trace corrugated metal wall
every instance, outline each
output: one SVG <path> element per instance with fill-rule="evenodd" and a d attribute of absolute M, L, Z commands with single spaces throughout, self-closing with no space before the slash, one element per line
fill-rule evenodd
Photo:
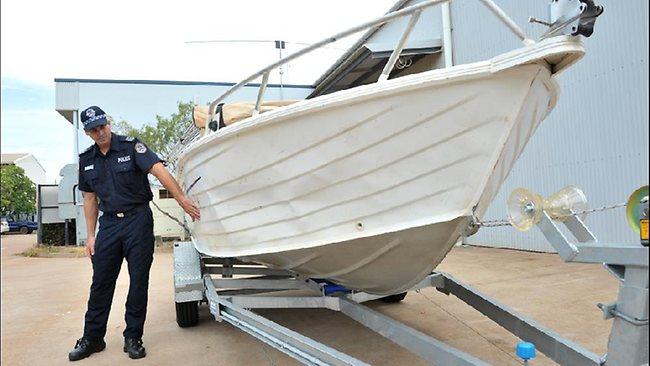
<path fill-rule="evenodd" d="M 510 192 L 519 187 L 525 187 L 546 196 L 569 184 L 582 188 L 593 207 L 625 202 L 630 193 L 639 187 L 648 183 L 648 128 L 649 124 L 648 103 L 648 4 L 646 0 L 615 1 L 599 0 L 606 10 L 597 22 L 594 35 L 585 41 L 588 53 L 580 62 L 558 77 L 562 91 L 556 108 L 537 131 L 493 202 L 484 219 L 499 219 L 507 217 L 505 203 Z M 482 60 L 520 46 L 520 42 L 479 1 L 456 1 L 451 4 L 455 64 Z M 468 244 L 541 251 L 554 251 L 536 228 L 524 234 L 506 226 L 505 228 L 486 228 L 466 240 Z M 600 242 L 638 242 L 638 236 L 628 228 L 623 208 L 591 215 L 586 220 Z M 531 36 L 538 37 L 544 31 L 543 26 L 527 23 L 528 15 L 547 20 L 547 1 L 498 0 L 498 4 Z"/>

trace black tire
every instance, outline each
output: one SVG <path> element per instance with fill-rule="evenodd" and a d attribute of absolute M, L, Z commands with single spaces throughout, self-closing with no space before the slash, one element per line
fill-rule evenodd
<path fill-rule="evenodd" d="M 22 226 L 21 228 L 20 226 L 19 232 L 22 234 L 28 234 L 30 231 L 28 227 L 24 226 Z"/>
<path fill-rule="evenodd" d="M 397 303 L 403 301 L 407 294 L 407 292 L 403 292 L 403 293 L 396 294 L 388 296 L 381 298 L 381 302 L 382 301 L 386 303 Z"/>
<path fill-rule="evenodd" d="M 176 307 L 176 320 L 178 325 L 183 328 L 187 327 L 191 327 L 197 325 L 199 320 L 198 313 L 198 301 L 193 301 L 189 302 L 175 303 Z"/>

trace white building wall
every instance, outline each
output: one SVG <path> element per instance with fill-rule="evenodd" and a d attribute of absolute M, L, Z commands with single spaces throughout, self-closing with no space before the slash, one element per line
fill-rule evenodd
<path fill-rule="evenodd" d="M 37 160 L 32 154 L 29 154 L 24 157 L 17 159 L 14 163 L 15 165 L 24 169 L 26 176 L 36 185 L 48 183 L 46 177 L 46 173 L 44 169 Z"/>

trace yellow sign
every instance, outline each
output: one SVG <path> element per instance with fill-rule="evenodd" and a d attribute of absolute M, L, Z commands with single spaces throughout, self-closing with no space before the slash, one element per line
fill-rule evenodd
<path fill-rule="evenodd" d="M 640 221 L 640 224 L 641 240 L 648 240 L 649 235 L 648 231 L 649 227 L 649 221 L 648 219 L 644 219 Z"/>

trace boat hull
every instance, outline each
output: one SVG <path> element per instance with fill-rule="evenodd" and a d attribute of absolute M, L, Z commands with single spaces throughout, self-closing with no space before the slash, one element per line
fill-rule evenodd
<path fill-rule="evenodd" d="M 224 129 L 192 146 L 180 159 L 180 175 L 185 187 L 197 182 L 190 194 L 200 205 L 202 217 L 192 228 L 196 249 L 205 254 L 218 257 L 235 257 L 293 271 L 310 277 L 330 279 L 349 288 L 380 294 L 396 293 L 407 289 L 435 268 L 458 240 L 473 215 L 481 217 L 539 124 L 554 106 L 558 90 L 548 63 L 529 61 L 497 69 L 492 61 L 419 74 L 344 91 L 302 102 L 267 114 L 263 114 Z"/>
<path fill-rule="evenodd" d="M 393 232 L 310 248 L 246 257 L 241 257 L 242 260 L 264 264 L 271 267 L 291 270 L 308 277 L 326 279 L 352 289 L 378 294 L 392 294 L 406 291 L 427 275 L 440 263 L 456 242 L 470 221 L 468 217 L 461 217 L 451 221 L 406 229 L 397 232 Z"/>

